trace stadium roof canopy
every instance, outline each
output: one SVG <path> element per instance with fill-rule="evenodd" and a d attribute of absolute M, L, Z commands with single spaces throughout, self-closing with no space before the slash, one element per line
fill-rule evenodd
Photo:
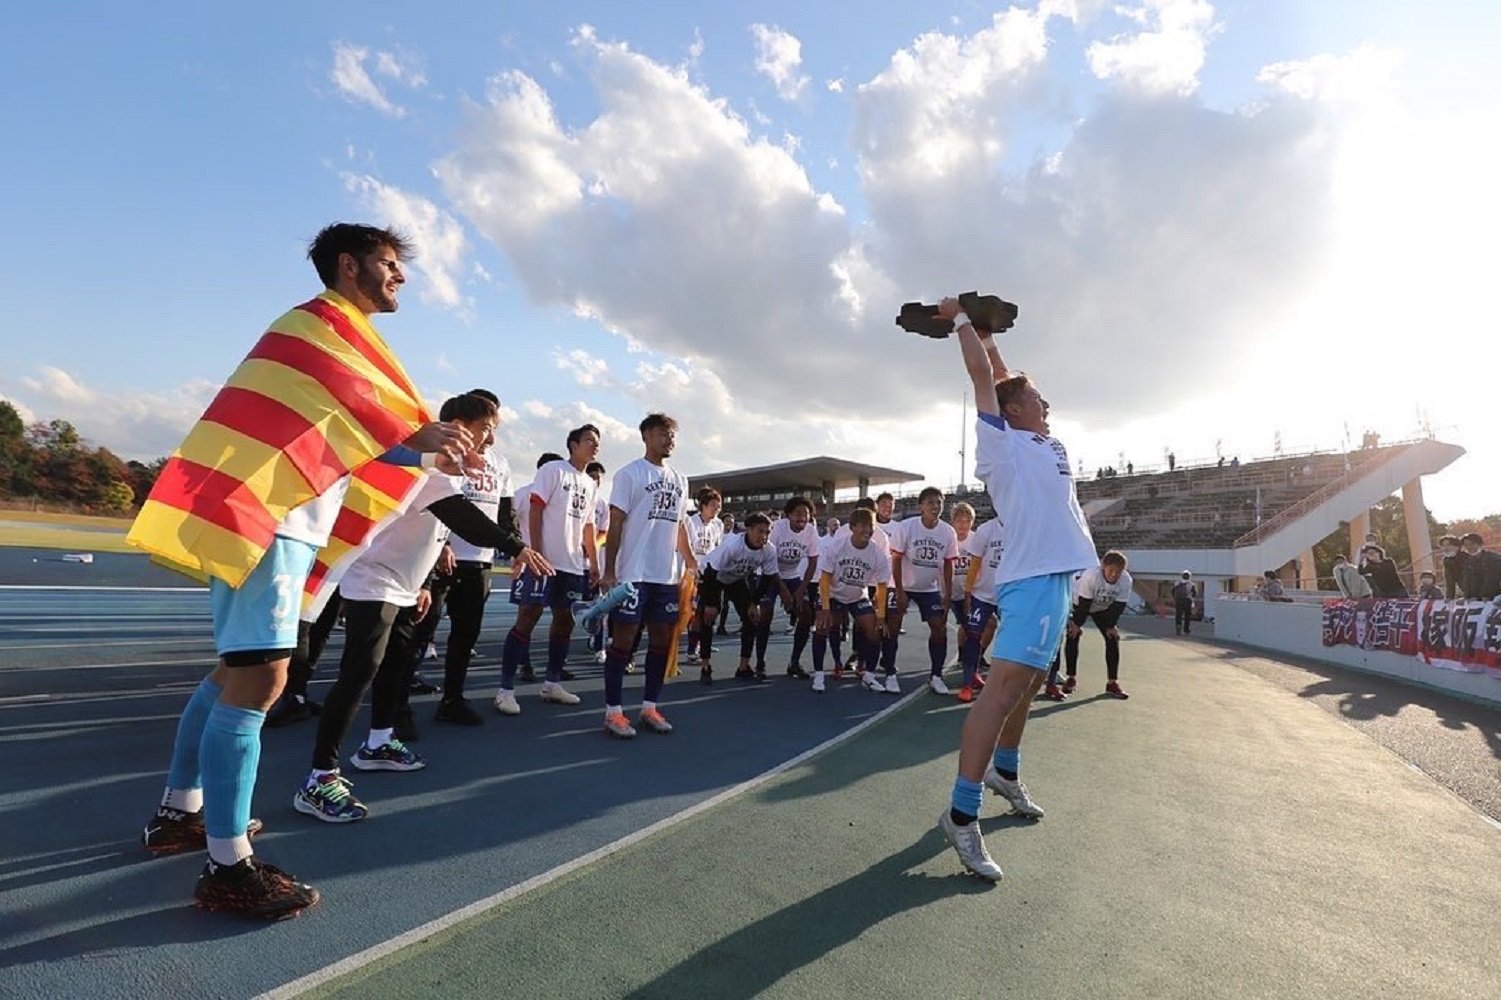
<path fill-rule="evenodd" d="M 865 488 L 872 484 L 895 484 L 923 480 L 922 474 L 822 456 L 778 464 L 690 476 L 690 493 L 703 486 L 712 486 L 728 499 L 772 498 L 802 493 L 832 499 L 833 490 L 852 488 Z"/>

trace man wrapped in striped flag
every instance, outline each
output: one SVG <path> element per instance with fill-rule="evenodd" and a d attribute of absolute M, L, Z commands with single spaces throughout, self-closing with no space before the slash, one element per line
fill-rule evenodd
<path fill-rule="evenodd" d="M 209 581 L 218 665 L 193 694 L 179 722 L 163 802 L 142 835 L 153 854 L 207 848 L 209 857 L 194 892 L 200 906 L 275 919 L 291 916 L 318 902 L 318 891 L 254 857 L 249 839 L 261 826 L 249 817 L 264 717 L 285 683 L 305 582 L 341 511 L 352 474 L 381 461 L 386 504 L 365 511 L 369 529 L 400 511 L 429 466 L 457 473 L 473 445 L 463 427 L 433 421 L 410 378 L 368 319 L 372 314 L 395 312 L 411 244 L 393 230 L 339 222 L 320 231 L 307 252 L 326 291 L 278 318 L 236 369 L 162 471 L 127 539 L 170 566 Z"/>

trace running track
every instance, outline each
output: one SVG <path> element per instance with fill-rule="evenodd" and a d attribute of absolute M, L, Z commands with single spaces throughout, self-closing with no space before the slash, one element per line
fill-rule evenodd
<path fill-rule="evenodd" d="M 257 844 L 260 855 L 320 887 L 325 900 L 301 919 L 270 926 L 195 910 L 190 895 L 201 857 L 151 859 L 135 840 L 158 797 L 180 707 L 212 659 L 206 591 L 10 590 L 0 590 L 0 817 L 0 996 L 242 996 L 268 990 L 588 854 L 761 774 L 892 706 L 898 699 L 858 691 L 848 684 L 820 699 L 786 678 L 757 688 L 722 680 L 707 689 L 685 675 L 669 685 L 663 703 L 678 732 L 622 743 L 601 735 L 601 670 L 583 655 L 571 662 L 584 703 L 573 710 L 539 703 L 534 685 L 520 687 L 524 715 L 503 720 L 487 708 L 499 675 L 495 654 L 512 617 L 503 597 L 493 602 L 468 692 L 488 714 L 485 727 L 465 729 L 431 723 L 433 697 L 414 699 L 428 769 L 413 774 L 354 774 L 372 817 L 347 827 L 323 824 L 292 811 L 290 797 L 307 770 L 313 724 L 266 731 L 254 811 L 267 825 Z M 336 667 L 342 636 L 335 632 L 312 690 L 317 698 Z M 776 674 L 786 666 L 787 642 L 777 630 L 769 659 Z M 733 639 L 719 639 L 718 672 L 733 668 Z M 627 704 L 640 703 L 640 673 L 627 679 Z"/>

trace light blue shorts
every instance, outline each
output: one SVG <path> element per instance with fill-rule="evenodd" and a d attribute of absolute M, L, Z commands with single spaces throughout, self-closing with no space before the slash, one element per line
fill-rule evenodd
<path fill-rule="evenodd" d="M 297 647 L 299 615 L 303 590 L 319 549 L 309 543 L 277 536 L 255 568 L 238 589 L 216 578 L 210 580 L 210 598 L 216 648 L 220 655 L 253 651 L 292 651 Z"/>
<path fill-rule="evenodd" d="M 1073 572 L 1066 572 L 1017 580 L 1000 586 L 997 597 L 999 624 L 991 649 L 992 657 L 1017 663 L 1042 671 L 1049 669 L 1062 641 L 1068 619 Z"/>

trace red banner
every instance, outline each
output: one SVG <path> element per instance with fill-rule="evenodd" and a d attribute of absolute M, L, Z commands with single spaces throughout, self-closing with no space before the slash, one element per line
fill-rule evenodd
<path fill-rule="evenodd" d="M 1492 602 L 1422 601 L 1407 599 L 1372 599 L 1356 600 L 1334 599 L 1323 603 L 1322 640 L 1325 646 L 1345 644 L 1367 649 L 1416 656 L 1435 667 L 1473 673 L 1488 672 L 1501 678 L 1501 605 Z"/>

